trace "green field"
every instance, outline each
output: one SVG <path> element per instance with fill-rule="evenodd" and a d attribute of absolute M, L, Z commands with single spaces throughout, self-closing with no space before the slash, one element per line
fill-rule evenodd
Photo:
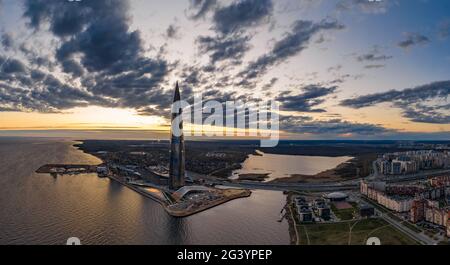
<path fill-rule="evenodd" d="M 400 232 L 381 219 L 377 219 L 372 218 L 358 221 L 354 221 L 331 224 L 322 224 L 298 225 L 298 230 L 300 239 L 299 241 L 301 245 L 307 245 L 308 243 L 312 245 L 348 245 L 350 240 L 350 244 L 355 245 L 365 245 L 368 238 L 371 237 L 378 237 L 384 245 L 415 245 L 417 242 Z M 350 227 L 353 226 L 353 227 L 350 239 Z"/>
<path fill-rule="evenodd" d="M 357 208 L 356 207 L 352 205 L 354 207 L 347 209 L 337 209 L 335 205 L 333 204 L 331 204 L 331 209 L 336 216 L 337 217 L 341 220 L 343 221 L 352 220 L 354 217 L 355 213 L 357 210 Z"/>

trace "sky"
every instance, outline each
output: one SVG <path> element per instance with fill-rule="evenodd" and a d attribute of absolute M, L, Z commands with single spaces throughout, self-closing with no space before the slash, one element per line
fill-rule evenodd
<path fill-rule="evenodd" d="M 297 139 L 450 139 L 450 0 L 384 0 L 377 2 L 362 0 L 174 0 L 167 1 L 145 0 L 83 0 L 79 2 L 64 0 L 0 0 L 0 135 L 68 135 L 71 131 L 77 138 L 83 130 L 96 137 L 113 134 L 117 137 L 127 137 L 134 133 L 145 139 L 147 132 L 163 132 L 168 129 L 171 99 L 175 82 L 179 81 L 183 97 L 190 100 L 195 93 L 202 93 L 204 98 L 222 101 L 239 99 L 248 102 L 275 100 L 280 104 L 280 127 L 283 137 Z"/>

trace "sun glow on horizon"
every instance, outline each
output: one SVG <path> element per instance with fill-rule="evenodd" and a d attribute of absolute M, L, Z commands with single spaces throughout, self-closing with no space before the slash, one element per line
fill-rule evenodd
<path fill-rule="evenodd" d="M 3 112 L 0 116 L 0 130 L 22 130 L 45 129 L 114 129 L 141 130 L 167 130 L 165 125 L 166 123 L 165 119 L 161 117 L 139 115 L 135 110 L 131 109 L 108 108 L 93 106 L 81 108 L 81 107 L 68 110 L 61 113 L 51 113 L 47 114 L 31 112 L 32 113 L 18 112 Z"/>

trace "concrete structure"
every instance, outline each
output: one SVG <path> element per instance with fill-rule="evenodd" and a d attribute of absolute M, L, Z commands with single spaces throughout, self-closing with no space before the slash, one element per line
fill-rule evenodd
<path fill-rule="evenodd" d="M 447 226 L 448 216 L 448 209 L 439 207 L 439 202 L 435 201 L 432 201 L 428 200 L 427 203 L 425 211 L 425 220 L 428 222 L 442 226 L 446 227 Z"/>
<path fill-rule="evenodd" d="M 208 192 L 213 191 L 213 189 L 203 186 L 183 186 L 183 187 L 179 189 L 175 192 L 172 195 L 173 198 L 178 201 L 182 200 L 185 196 L 191 193 Z"/>
<path fill-rule="evenodd" d="M 415 199 L 413 203 L 410 212 L 410 221 L 414 223 L 416 223 L 425 219 L 425 205 L 426 201 L 423 199 Z"/>
<path fill-rule="evenodd" d="M 449 237 L 450 239 L 450 210 L 448 214 L 447 227 L 447 237 Z"/>
<path fill-rule="evenodd" d="M 318 212 L 318 214 L 322 219 L 329 220 L 331 215 L 331 210 L 328 206 L 325 206 L 317 208 Z"/>
<path fill-rule="evenodd" d="M 99 177 L 107 177 L 109 173 L 108 167 L 104 166 L 101 166 L 97 167 L 97 173 Z"/>
<path fill-rule="evenodd" d="M 446 207 L 440 207 L 439 202 L 437 201 L 421 199 L 416 199 L 414 202 L 410 212 L 410 218 L 411 222 L 416 223 L 422 221 L 424 221 L 438 225 L 446 228 L 446 233 L 450 238 L 450 208 Z"/>
<path fill-rule="evenodd" d="M 299 221 L 302 222 L 312 222 L 313 220 L 313 213 L 311 209 L 307 206 L 297 206 L 297 209 L 299 217 Z"/>
<path fill-rule="evenodd" d="M 375 215 L 375 211 L 374 207 L 367 205 L 362 205 L 360 208 L 360 216 L 363 217 L 370 217 L 374 215 Z"/>
<path fill-rule="evenodd" d="M 412 206 L 412 204 L 414 200 L 413 198 L 409 198 L 397 196 L 389 196 L 383 193 L 377 193 L 377 202 L 387 208 L 394 211 L 399 212 L 409 212 Z"/>
<path fill-rule="evenodd" d="M 185 185 L 185 153 L 184 140 L 183 129 L 182 112 L 182 108 L 175 103 L 172 108 L 172 112 L 171 139 L 170 160 L 169 177 L 169 188 L 173 190 L 177 190 Z M 178 83 L 177 81 L 176 85 L 173 102 L 174 103 L 180 102 L 181 98 Z M 177 136 L 175 133 L 179 132 Z"/>
<path fill-rule="evenodd" d="M 348 197 L 349 196 L 345 193 L 341 192 L 334 192 L 327 194 L 323 197 L 331 201 L 345 201 Z"/>
<path fill-rule="evenodd" d="M 395 195 L 395 194 L 386 194 L 387 187 L 386 183 L 382 182 L 367 183 L 367 182 L 363 180 L 360 185 L 360 190 L 361 194 L 391 210 L 398 212 L 407 212 L 411 209 L 414 199 L 413 197 Z"/>
<path fill-rule="evenodd" d="M 431 186 L 436 187 L 444 186 L 449 187 L 450 185 L 450 175 L 444 175 L 446 176 L 442 176 L 434 177 L 429 179 L 429 182 Z"/>
<path fill-rule="evenodd" d="M 450 168 L 450 154 L 448 151 L 444 151 L 440 152 L 431 150 L 419 150 L 417 151 L 413 151 L 390 153 L 385 154 L 376 160 L 377 168 L 378 172 L 385 175 L 391 175 L 410 174 L 418 172 L 420 170 L 433 169 Z"/>

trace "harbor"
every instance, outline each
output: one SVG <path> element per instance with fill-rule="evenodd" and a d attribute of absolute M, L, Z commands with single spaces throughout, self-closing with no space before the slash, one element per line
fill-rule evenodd
<path fill-rule="evenodd" d="M 233 188 L 229 189 L 221 188 L 198 186 L 197 185 L 185 186 L 174 192 L 172 192 L 166 187 L 142 181 L 134 181 L 109 172 L 105 166 L 95 165 L 47 164 L 36 170 L 36 173 L 43 174 L 49 174 L 55 177 L 59 175 L 72 175 L 92 173 L 97 173 L 99 177 L 107 177 L 111 180 L 117 182 L 141 195 L 161 204 L 168 214 L 175 217 L 187 217 L 225 203 L 229 201 L 250 196 L 252 191 L 245 189 Z"/>

